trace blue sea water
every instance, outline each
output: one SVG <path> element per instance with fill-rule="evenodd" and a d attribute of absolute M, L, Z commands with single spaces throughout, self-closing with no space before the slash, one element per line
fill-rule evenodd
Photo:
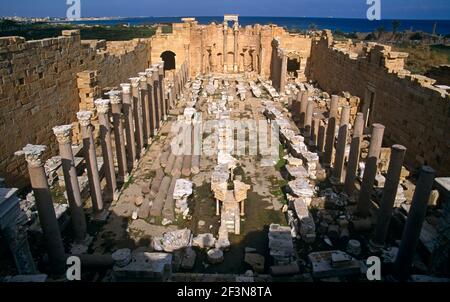
<path fill-rule="evenodd" d="M 370 32 L 374 31 L 382 25 L 386 31 L 392 31 L 392 20 L 370 21 L 366 19 L 323 18 L 299 17 L 252 17 L 240 16 L 239 21 L 240 25 L 250 25 L 258 23 L 263 25 L 270 24 L 276 24 L 291 29 L 308 29 L 311 24 L 315 24 L 318 29 L 323 29 L 338 30 L 346 32 Z M 133 25 L 138 25 L 160 23 L 168 23 L 181 22 L 181 17 L 135 17 L 133 18 L 124 18 L 108 20 L 95 20 L 73 21 L 72 23 L 84 24 L 113 25 L 122 23 Z M 407 30 L 422 31 L 431 33 L 436 22 L 436 32 L 439 34 L 450 34 L 450 20 L 400 20 L 399 31 Z M 223 16 L 202 16 L 195 19 L 201 24 L 208 24 L 214 21 L 217 23 L 223 22 Z"/>

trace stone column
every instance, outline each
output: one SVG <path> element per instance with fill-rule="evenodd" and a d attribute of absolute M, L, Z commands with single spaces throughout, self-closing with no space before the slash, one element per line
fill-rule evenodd
<path fill-rule="evenodd" d="M 43 152 L 46 150 L 46 146 L 42 145 L 32 145 L 28 144 L 20 151 L 16 152 L 16 155 L 24 155 L 27 162 L 31 185 L 35 196 L 39 219 L 44 235 L 52 272 L 56 275 L 60 275 L 65 272 L 66 258 L 58 222 L 53 205 L 52 196 L 48 186 L 47 178 L 45 173 L 44 164 L 42 157 Z"/>
<path fill-rule="evenodd" d="M 333 94 L 330 103 L 330 108 L 326 136 L 325 153 L 323 159 L 323 163 L 325 167 L 330 167 L 332 161 L 333 155 L 334 146 L 335 138 L 336 122 L 338 107 L 339 96 Z"/>
<path fill-rule="evenodd" d="M 150 111 L 150 107 L 148 93 L 147 76 L 146 78 L 147 73 L 145 72 L 142 72 L 138 73 L 140 79 L 139 82 L 139 90 L 140 94 L 139 95 L 142 106 L 143 128 L 144 145 L 147 145 L 151 143 L 151 130 Z"/>
<path fill-rule="evenodd" d="M 149 113 L 150 121 L 151 135 L 152 137 L 156 135 L 157 125 L 156 126 L 157 116 L 157 111 L 155 97 L 153 76 L 153 72 L 154 72 L 153 68 L 148 68 L 150 69 L 146 69 L 147 77 L 147 86 L 149 102 L 150 114 Z"/>
<path fill-rule="evenodd" d="M 117 195 L 117 185 L 114 164 L 113 153 L 111 141 L 111 136 L 109 118 L 109 109 L 110 99 L 98 99 L 94 102 L 97 110 L 100 127 L 100 140 L 102 151 L 107 187 L 108 198 L 112 200 L 116 200 L 118 196 Z"/>
<path fill-rule="evenodd" d="M 160 93 L 160 97 L 162 105 L 163 120 L 166 121 L 167 119 L 168 107 L 165 91 L 164 71 L 164 63 L 162 60 L 159 64 L 159 70 L 158 68 L 159 75 Z"/>
<path fill-rule="evenodd" d="M 255 48 L 252 48 L 252 68 L 253 66 L 252 71 L 254 72 L 258 72 L 258 67 L 257 56 L 257 52 Z"/>
<path fill-rule="evenodd" d="M 245 216 L 245 200 L 242 200 L 240 203 L 240 216 Z"/>
<path fill-rule="evenodd" d="M 141 158 L 143 151 L 144 147 L 143 124 L 142 109 L 142 105 L 140 101 L 139 92 L 140 79 L 137 77 L 133 77 L 135 78 L 130 78 L 131 84 L 131 90 L 133 109 L 134 113 L 135 127 L 136 153 L 136 158 Z"/>
<path fill-rule="evenodd" d="M 220 216 L 220 203 L 218 199 L 216 199 L 216 216 Z"/>
<path fill-rule="evenodd" d="M 326 136 L 326 126 L 324 123 L 324 121 L 320 120 L 319 122 L 319 126 L 317 144 L 317 152 L 322 153 L 324 152 Z"/>
<path fill-rule="evenodd" d="M 87 228 L 79 184 L 71 145 L 71 137 L 72 125 L 54 126 L 53 131 L 57 139 L 61 158 L 66 192 L 70 209 L 74 239 L 75 243 L 84 243 L 87 233 Z"/>
<path fill-rule="evenodd" d="M 372 132 L 371 139 L 368 156 L 366 160 L 362 184 L 357 207 L 359 215 L 363 217 L 367 217 L 369 215 L 369 211 L 374 182 L 377 171 L 377 166 L 381 149 L 384 131 L 385 127 L 383 125 L 374 123 L 372 126 Z"/>
<path fill-rule="evenodd" d="M 311 134 L 310 140 L 309 142 L 310 146 L 316 147 L 318 142 L 319 124 L 320 123 L 319 114 L 315 113 L 313 115 L 313 120 Z"/>
<path fill-rule="evenodd" d="M 122 101 L 120 97 L 120 91 L 116 90 L 113 90 L 108 93 L 112 108 L 113 125 L 115 146 L 118 166 L 118 181 L 123 183 L 127 181 L 128 177 L 127 168 L 127 162 L 125 144 L 124 132 L 124 128 L 122 120 Z"/>
<path fill-rule="evenodd" d="M 340 184 L 343 180 L 343 173 L 345 157 L 345 152 L 347 141 L 349 123 L 350 113 L 350 106 L 346 106 L 348 105 L 342 107 L 340 123 L 337 141 L 336 152 L 333 170 L 333 177 L 335 182 Z"/>
<path fill-rule="evenodd" d="M 394 266 L 395 268 L 397 278 L 401 280 L 406 280 L 409 275 L 414 255 L 418 244 L 423 222 L 426 216 L 427 206 L 434 179 L 435 175 L 435 171 L 429 166 L 423 166 L 416 186 L 408 216 L 403 232 L 400 246 Z"/>
<path fill-rule="evenodd" d="M 357 115 L 354 123 L 353 136 L 351 141 L 349 157 L 347 165 L 345 181 L 344 189 L 346 194 L 350 197 L 352 197 L 355 187 L 356 173 L 358 166 L 360 158 L 360 149 L 364 128 L 364 115 L 360 111 Z"/>
<path fill-rule="evenodd" d="M 233 67 L 233 72 L 238 72 L 238 59 L 237 61 L 238 55 L 238 47 L 239 31 L 239 27 L 238 22 L 234 22 L 233 30 L 234 34 L 234 48 Z"/>
<path fill-rule="evenodd" d="M 305 126 L 305 123 L 306 113 L 309 96 L 309 95 L 308 91 L 304 91 L 301 93 L 300 106 L 300 127 L 302 130 Z"/>
<path fill-rule="evenodd" d="M 123 106 L 123 110 L 125 118 L 125 131 L 126 141 L 127 163 L 127 170 L 130 174 L 135 164 L 136 158 L 136 146 L 134 132 L 134 127 L 135 129 L 134 123 L 132 103 L 131 90 L 131 84 L 124 83 L 121 84 L 122 90 Z"/>
<path fill-rule="evenodd" d="M 155 134 L 159 128 L 160 128 L 162 120 L 162 106 L 160 98 L 159 85 L 159 73 L 157 65 L 153 65 L 153 90 L 154 94 L 153 96 L 155 104 L 156 114 L 156 129 Z"/>
<path fill-rule="evenodd" d="M 384 245 L 391 217 L 399 183 L 404 157 L 407 149 L 401 145 L 392 145 L 390 160 L 385 184 L 383 189 L 383 193 L 378 214 L 374 237 L 371 243 L 372 250 L 377 251 L 384 247 Z"/>
<path fill-rule="evenodd" d="M 84 156 L 86 164 L 88 175 L 90 190 L 90 194 L 95 214 L 99 216 L 103 214 L 104 208 L 99 176 L 97 160 L 94 140 L 92 132 L 93 127 L 91 123 L 91 118 L 93 114 L 91 111 L 81 111 L 76 114 L 80 124 L 83 140 L 83 146 Z"/>
<path fill-rule="evenodd" d="M 176 106 L 175 105 L 173 94 L 173 86 L 171 83 L 170 86 L 168 94 L 168 96 L 171 110 L 172 109 Z"/>
<path fill-rule="evenodd" d="M 223 71 L 225 74 L 228 70 L 227 65 L 227 56 L 228 58 L 227 52 L 228 54 L 227 47 L 227 42 L 228 30 L 228 26 L 227 21 L 224 21 L 223 26 Z"/>
<path fill-rule="evenodd" d="M 287 62 L 288 58 L 283 52 L 282 57 L 281 67 L 280 76 L 280 93 L 282 93 L 282 95 L 285 91 L 285 89 L 287 78 Z"/>
<path fill-rule="evenodd" d="M 305 115 L 305 119 L 304 136 L 307 139 L 311 138 L 311 133 L 312 119 L 314 108 L 314 102 L 311 100 L 309 100 L 307 104 L 307 107 Z"/>

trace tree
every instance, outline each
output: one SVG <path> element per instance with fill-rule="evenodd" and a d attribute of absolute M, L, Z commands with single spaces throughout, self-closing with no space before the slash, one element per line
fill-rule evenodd
<path fill-rule="evenodd" d="M 401 24 L 402 23 L 398 20 L 394 20 L 393 22 L 392 20 L 392 38 L 396 38 L 395 37 L 399 28 Z"/>
<path fill-rule="evenodd" d="M 376 30 L 378 34 L 378 39 L 380 39 L 383 33 L 386 31 L 383 25 L 382 25 L 380 26 L 376 29 Z"/>
<path fill-rule="evenodd" d="M 309 30 L 312 31 L 313 31 L 317 30 L 317 25 L 313 23 L 310 23 L 308 27 Z"/>

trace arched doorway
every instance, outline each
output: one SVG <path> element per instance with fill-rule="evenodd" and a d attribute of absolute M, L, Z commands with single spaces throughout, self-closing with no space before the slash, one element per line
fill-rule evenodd
<path fill-rule="evenodd" d="M 176 69 L 176 58 L 175 60 L 176 55 L 174 52 L 170 51 L 166 51 L 162 53 L 160 57 L 164 62 L 164 70 L 172 70 Z"/>
<path fill-rule="evenodd" d="M 289 74 L 293 74 L 293 77 L 296 78 L 298 77 L 298 72 L 297 72 L 300 68 L 300 62 L 298 58 L 288 58 L 287 69 L 287 70 Z"/>

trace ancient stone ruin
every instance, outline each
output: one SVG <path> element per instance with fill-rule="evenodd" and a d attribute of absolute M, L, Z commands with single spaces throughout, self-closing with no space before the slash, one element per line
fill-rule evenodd
<path fill-rule="evenodd" d="M 0 38 L 0 136 L 4 138 L 0 150 L 0 244 L 8 248 L 0 265 L 0 276 L 7 281 L 56 281 L 66 277 L 66 259 L 73 255 L 81 260 L 85 281 L 276 281 L 286 277 L 293 281 L 366 281 L 367 259 L 374 256 L 381 260 L 383 281 L 448 281 L 450 240 L 450 158 L 449 154 L 450 104 L 449 91 L 430 78 L 412 74 L 403 68 L 407 53 L 394 52 L 386 45 L 334 40 L 330 31 L 314 31 L 307 34 L 293 34 L 276 25 L 240 26 L 238 15 L 225 15 L 223 24 L 200 25 L 194 18 L 184 18 L 181 23 L 173 23 L 171 33 L 163 33 L 159 27 L 154 37 L 121 42 L 81 40 L 79 30 L 63 31 L 61 37 L 32 41 L 17 37 Z"/>

